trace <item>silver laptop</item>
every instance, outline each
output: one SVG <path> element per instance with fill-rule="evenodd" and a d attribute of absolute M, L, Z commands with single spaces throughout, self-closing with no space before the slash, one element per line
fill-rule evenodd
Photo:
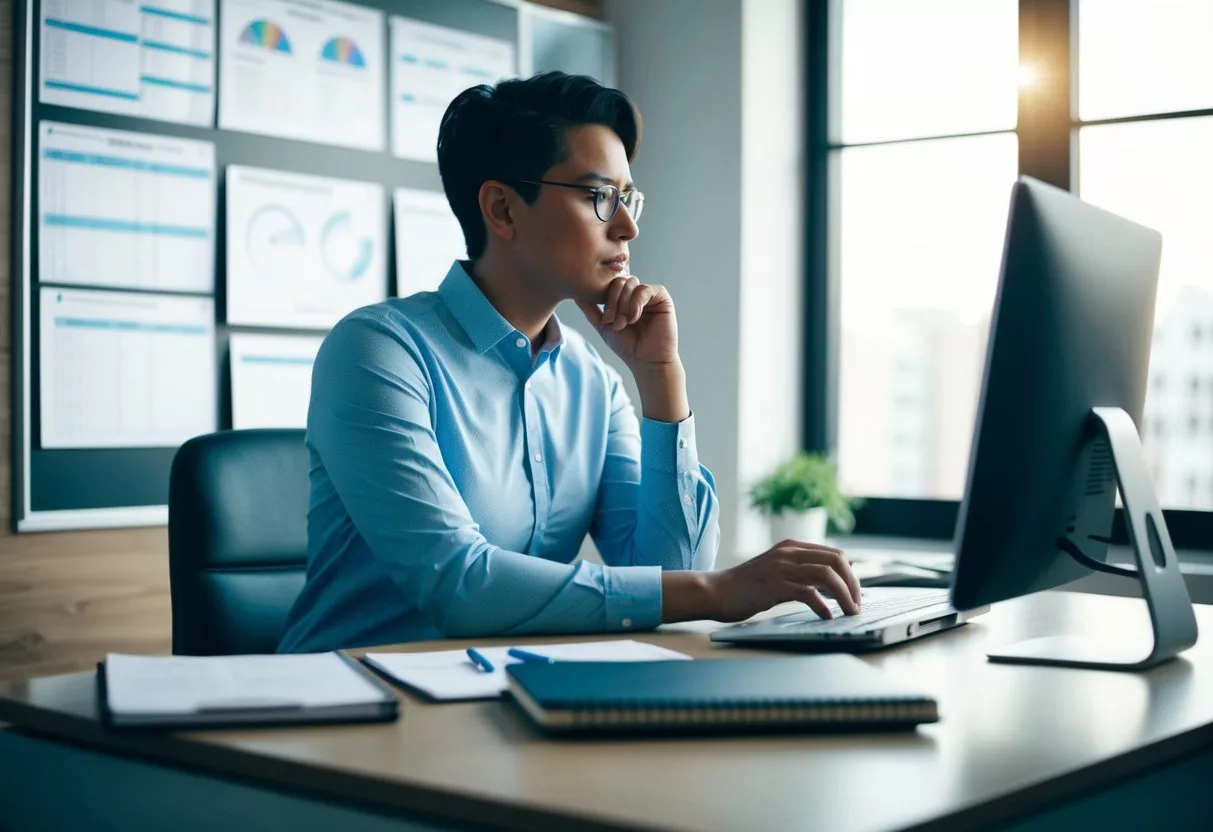
<path fill-rule="evenodd" d="M 989 610 L 988 606 L 962 612 L 951 607 L 948 589 L 928 589 L 904 587 L 865 587 L 859 614 L 847 617 L 833 600 L 828 601 L 835 618 L 823 620 L 810 610 L 741 623 L 713 632 L 710 637 L 716 642 L 770 645 L 798 649 L 817 649 L 839 651 L 860 651 L 873 650 L 956 627 Z"/>

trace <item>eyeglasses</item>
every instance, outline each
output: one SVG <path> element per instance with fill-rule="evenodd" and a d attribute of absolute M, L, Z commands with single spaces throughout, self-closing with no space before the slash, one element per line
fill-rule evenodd
<path fill-rule="evenodd" d="M 626 208 L 633 221 L 638 221 L 642 212 L 645 198 L 643 193 L 635 189 L 631 189 L 621 192 L 618 187 L 608 184 L 598 186 L 542 180 L 521 180 L 511 180 L 511 183 L 521 184 L 550 185 L 584 190 L 592 193 L 595 214 L 604 223 L 612 220 L 621 204 Z"/>

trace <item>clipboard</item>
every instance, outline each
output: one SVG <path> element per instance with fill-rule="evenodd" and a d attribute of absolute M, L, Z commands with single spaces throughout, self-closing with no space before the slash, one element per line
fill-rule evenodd
<path fill-rule="evenodd" d="M 172 729 L 210 729 L 388 722 L 399 719 L 399 701 L 393 690 L 342 649 L 333 652 L 347 666 L 381 695 L 376 700 L 364 703 L 311 707 L 296 703 L 260 701 L 228 701 L 190 711 L 150 714 L 117 714 L 109 706 L 107 672 L 105 662 L 98 662 L 96 674 L 96 695 L 98 719 L 108 730 L 133 731 Z"/>

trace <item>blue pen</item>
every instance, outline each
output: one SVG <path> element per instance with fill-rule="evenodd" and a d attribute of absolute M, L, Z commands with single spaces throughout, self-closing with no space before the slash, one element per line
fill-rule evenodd
<path fill-rule="evenodd" d="M 468 648 L 466 652 L 472 662 L 485 672 L 494 672 L 494 666 L 484 655 L 474 648 Z"/>
<path fill-rule="evenodd" d="M 541 663 L 555 663 L 555 659 L 518 648 L 511 648 L 506 652 L 511 657 L 516 658 L 524 662 Z"/>

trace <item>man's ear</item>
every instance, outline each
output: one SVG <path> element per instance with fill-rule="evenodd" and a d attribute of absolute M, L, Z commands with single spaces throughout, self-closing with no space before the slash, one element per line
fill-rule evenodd
<path fill-rule="evenodd" d="M 513 239 L 516 231 L 514 212 L 518 195 L 509 187 L 496 180 L 487 180 L 480 188 L 478 195 L 479 206 L 489 234 L 508 240 Z"/>

